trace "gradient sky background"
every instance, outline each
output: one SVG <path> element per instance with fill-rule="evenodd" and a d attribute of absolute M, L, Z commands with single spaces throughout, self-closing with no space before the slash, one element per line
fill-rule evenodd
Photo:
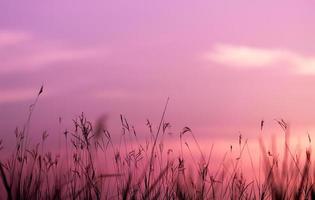
<path fill-rule="evenodd" d="M 92 121 L 105 113 L 108 117 L 108 127 L 114 131 L 118 131 L 120 113 L 126 116 L 139 132 L 146 130 L 145 121 L 148 117 L 156 125 L 160 117 L 167 97 L 171 97 L 166 119 L 172 123 L 174 132 L 179 132 L 183 126 L 190 126 L 198 138 L 237 138 L 239 130 L 247 137 L 255 137 L 259 129 L 260 120 L 264 119 L 267 126 L 273 126 L 275 117 L 289 120 L 299 135 L 305 135 L 306 131 L 315 131 L 315 36 L 315 2 L 306 0 L 296 1 L 247 1 L 243 0 L 191 1 L 176 0 L 172 1 L 73 1 L 67 0 L 51 1 L 30 0 L 26 1 L 0 0 L 0 137 L 8 143 L 14 139 L 13 132 L 16 126 L 22 126 L 26 119 L 29 106 L 33 101 L 41 85 L 44 84 L 44 92 L 37 105 L 32 121 L 32 134 L 40 138 L 42 131 L 46 130 L 53 136 L 63 129 L 71 127 L 71 120 L 84 111 Z M 58 125 L 59 115 L 63 120 L 62 125 Z"/>

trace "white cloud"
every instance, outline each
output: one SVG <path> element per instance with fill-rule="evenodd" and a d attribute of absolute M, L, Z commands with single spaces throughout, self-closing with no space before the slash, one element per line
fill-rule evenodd
<path fill-rule="evenodd" d="M 225 65 L 232 67 L 245 68 L 253 68 L 268 67 L 275 64 L 286 64 L 290 66 L 294 67 L 295 72 L 305 74 L 315 74 L 315 57 L 311 56 L 305 56 L 296 52 L 284 49 L 262 48 L 255 47 L 249 46 L 243 46 L 222 44 L 218 44 L 210 51 L 205 53 L 202 57 L 206 60 Z"/>

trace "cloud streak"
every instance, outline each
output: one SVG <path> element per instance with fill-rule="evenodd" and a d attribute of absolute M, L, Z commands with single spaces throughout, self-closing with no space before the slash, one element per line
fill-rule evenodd
<path fill-rule="evenodd" d="M 6 103 L 10 103 L 24 101 L 35 99 L 36 95 L 36 93 L 38 89 L 33 88 L 31 88 L 26 89 L 12 89 L 0 90 L 0 104 Z"/>
<path fill-rule="evenodd" d="M 26 32 L 20 31 L 16 31 L 0 30 L 0 48 L 9 47 L 7 46 L 12 46 L 23 43 L 24 42 L 31 40 L 31 35 Z"/>
<path fill-rule="evenodd" d="M 293 68 L 294 72 L 302 74 L 308 74 L 315 75 L 315 56 L 306 56 L 296 52 L 285 49 L 264 48 L 260 48 L 251 46 L 233 45 L 225 44 L 216 44 L 211 51 L 206 52 L 203 56 L 205 60 L 224 65 L 231 67 L 242 68 L 259 68 L 268 67 L 279 64 L 284 64 Z"/>
<path fill-rule="evenodd" d="M 0 72 L 10 71 L 17 70 L 34 70 L 39 69 L 51 64 L 68 62 L 101 57 L 101 56 L 106 54 L 105 50 L 90 48 L 83 49 L 63 48 L 58 49 L 47 49 L 41 52 L 34 51 L 27 53 L 23 55 L 18 55 L 18 59 L 13 59 L 12 57 L 5 61 L 1 64 L 5 67 L 1 69 L 0 68 Z"/>
<path fill-rule="evenodd" d="M 102 90 L 96 91 L 94 93 L 94 97 L 98 98 L 96 99 L 109 100 L 147 100 L 151 98 L 155 98 L 154 94 L 150 94 L 150 95 L 143 91 L 132 91 L 124 89 L 106 89 Z"/>
<path fill-rule="evenodd" d="M 86 47 L 74 46 L 61 41 L 45 40 L 35 37 L 32 34 L 24 32 L 8 31 L 0 31 L 0 57 L 1 61 L 0 66 L 0 73 L 13 72 L 23 70 L 29 71 L 36 70 L 46 67 L 50 66 L 52 64 L 56 64 L 80 61 L 89 59 L 90 60 L 102 58 L 106 57 L 108 54 L 108 49 L 102 46 L 92 47 Z M 7 47 L 10 46 L 9 50 L 1 47 Z"/>

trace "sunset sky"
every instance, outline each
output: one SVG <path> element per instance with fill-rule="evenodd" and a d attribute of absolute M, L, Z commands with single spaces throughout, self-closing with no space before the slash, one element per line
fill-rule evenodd
<path fill-rule="evenodd" d="M 156 127 L 161 116 L 166 99 L 170 97 L 166 118 L 173 126 L 172 131 L 177 133 L 185 126 L 190 126 L 198 138 L 236 138 L 240 131 L 247 137 L 255 137 L 260 128 L 260 120 L 264 119 L 267 127 L 274 128 L 274 119 L 284 118 L 290 122 L 296 133 L 304 137 L 306 132 L 315 132 L 315 2 L 306 0 L 296 1 L 252 1 L 246 0 L 188 1 L 179 0 L 169 1 L 124 1 L 116 0 L 92 1 L 66 0 L 54 1 L 30 0 L 26 1 L 0 0 L 0 136 L 9 144 L 14 139 L 13 133 L 16 126 L 22 127 L 27 118 L 28 106 L 34 101 L 41 85 L 44 84 L 44 92 L 40 98 L 34 112 L 31 128 L 33 136 L 47 130 L 50 135 L 55 136 L 63 129 L 72 127 L 72 119 L 84 112 L 93 121 L 103 114 L 108 115 L 108 128 L 118 132 L 119 114 L 124 114 L 140 133 L 145 134 L 146 129 L 145 124 L 147 118 L 152 120 Z M 58 125 L 58 117 L 62 117 L 62 124 Z"/>

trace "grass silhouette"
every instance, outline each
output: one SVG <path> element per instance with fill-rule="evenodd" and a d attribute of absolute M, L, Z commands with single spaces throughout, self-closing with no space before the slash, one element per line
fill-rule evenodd
<path fill-rule="evenodd" d="M 134 127 L 129 124 L 127 119 L 122 115 L 120 117 L 122 132 L 119 143 L 114 143 L 111 134 L 103 124 L 104 116 L 93 126 L 83 113 L 73 120 L 74 131 L 64 131 L 66 151 L 61 155 L 55 152 L 45 151 L 45 143 L 48 139 L 48 133 L 43 133 L 41 143 L 34 145 L 29 142 L 29 125 L 31 117 L 39 97 L 43 91 L 42 87 L 30 109 L 25 126 L 21 129 L 15 129 L 16 145 L 14 151 L 7 159 L 0 161 L 0 172 L 1 180 L 0 189 L 2 198 L 13 199 L 262 199 L 315 199 L 314 174 L 314 168 L 311 161 L 311 147 L 306 148 L 305 156 L 294 156 L 289 145 L 290 131 L 289 125 L 283 120 L 276 121 L 283 130 L 285 137 L 284 153 L 282 157 L 267 150 L 262 138 L 259 139 L 260 147 L 259 170 L 259 176 L 247 177 L 241 168 L 240 164 L 243 160 L 244 153 L 249 155 L 250 161 L 249 165 L 254 169 L 254 162 L 246 139 L 240 134 L 238 139 L 239 153 L 237 157 L 233 158 L 233 165 L 231 169 L 226 168 L 224 163 L 228 160 L 226 152 L 220 161 L 211 159 L 213 148 L 212 144 L 208 158 L 203 152 L 191 129 L 185 126 L 178 136 L 180 143 L 179 155 L 171 157 L 172 149 L 164 150 L 163 139 L 170 125 L 164 118 L 167 108 L 168 98 L 156 131 L 150 120 L 146 123 L 151 139 L 144 145 L 140 143 Z M 200 155 L 200 161 L 192 160 L 192 168 L 187 165 L 187 155 L 182 152 L 185 147 L 193 158 L 191 145 L 195 145 Z M 132 147 L 128 146 L 127 136 L 133 138 L 137 145 Z M 183 135 L 190 135 L 193 140 L 192 144 L 183 141 Z M 216 161 L 220 166 L 215 170 L 210 168 Z M 104 156 L 104 162 L 98 162 L 99 155 Z M 263 169 L 263 178 L 260 177 L 260 169 Z M 260 128 L 263 129 L 264 121 L 261 121 Z M 2 140 L 0 140 L 0 150 L 2 150 Z M 312 140 L 308 134 L 310 145 Z M 228 151 L 232 151 L 232 145 Z"/>

